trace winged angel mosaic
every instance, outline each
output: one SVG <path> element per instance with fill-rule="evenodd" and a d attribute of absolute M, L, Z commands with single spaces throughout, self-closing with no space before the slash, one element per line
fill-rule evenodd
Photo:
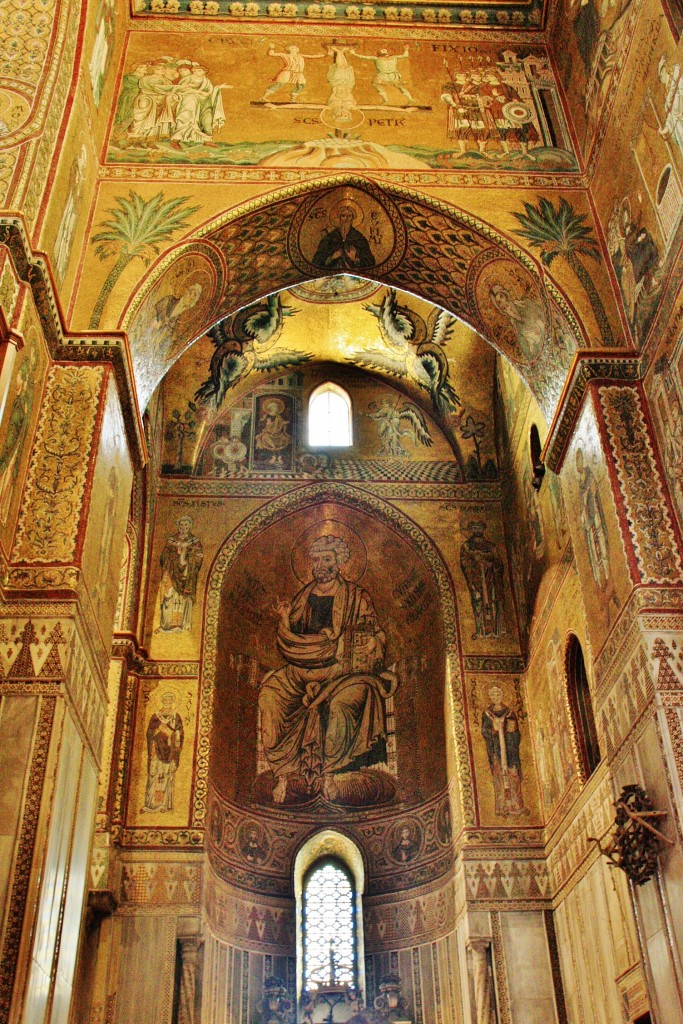
<path fill-rule="evenodd" d="M 381 337 L 386 347 L 359 351 L 354 354 L 354 363 L 399 377 L 417 385 L 428 393 L 436 413 L 442 416 L 455 410 L 461 403 L 449 380 L 448 360 L 443 348 L 450 336 L 455 320 L 448 312 L 435 310 L 426 321 L 415 311 L 404 305 L 400 306 L 395 289 L 388 289 L 379 304 L 367 304 L 364 308 L 377 319 Z"/>
<path fill-rule="evenodd" d="M 293 316 L 298 310 L 283 305 L 279 294 L 273 294 L 261 303 L 246 308 L 234 316 L 221 321 L 208 332 L 215 346 L 215 350 L 210 363 L 209 377 L 196 392 L 196 399 L 200 402 L 218 409 L 224 400 L 226 393 L 253 371 L 263 372 L 289 369 L 310 361 L 312 357 L 311 353 L 275 348 L 281 335 L 286 318 Z"/>

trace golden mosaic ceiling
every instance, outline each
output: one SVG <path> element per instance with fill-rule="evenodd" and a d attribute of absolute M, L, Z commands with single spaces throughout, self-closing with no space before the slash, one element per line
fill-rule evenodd
<path fill-rule="evenodd" d="M 495 352 L 468 326 L 426 302 L 358 278 L 341 276 L 310 283 L 278 294 L 228 318 L 184 352 L 166 376 L 163 386 L 166 447 L 163 472 L 184 475 L 215 475 L 208 451 L 229 443 L 225 453 L 218 452 L 219 461 L 235 462 L 231 451 L 248 418 L 242 410 L 251 407 L 254 395 L 290 379 L 291 389 L 309 394 L 313 387 L 330 376 L 349 389 L 358 408 L 359 445 L 367 457 L 374 455 L 379 439 L 386 441 L 387 420 L 403 414 L 401 441 L 396 440 L 396 451 L 389 453 L 386 442 L 381 455 L 398 454 L 429 461 L 451 461 L 455 452 L 459 475 L 472 479 L 496 477 L 495 433 L 492 404 Z M 409 343 L 399 335 L 402 323 L 414 331 L 415 343 Z M 183 436 L 183 458 L 178 457 L 176 441 Z"/>

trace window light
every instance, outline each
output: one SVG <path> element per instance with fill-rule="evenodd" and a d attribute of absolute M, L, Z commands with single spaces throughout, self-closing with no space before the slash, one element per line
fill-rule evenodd
<path fill-rule="evenodd" d="M 313 447 L 348 447 L 352 445 L 352 408 L 350 396 L 344 389 L 331 382 L 325 382 L 313 391 L 309 400 L 308 419 L 308 444 Z"/>

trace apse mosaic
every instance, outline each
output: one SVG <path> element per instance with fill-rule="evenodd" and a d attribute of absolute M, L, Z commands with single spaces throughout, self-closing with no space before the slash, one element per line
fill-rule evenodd
<path fill-rule="evenodd" d="M 490 918 L 500 1020 L 523 1018 L 530 987 L 539 1013 L 563 1015 L 547 975 L 545 934 L 556 973 L 558 952 L 540 912 L 554 900 L 565 965 L 583 975 L 573 994 L 596 993 L 600 1009 L 617 996 L 587 961 L 580 910 L 589 895 L 612 937 L 621 996 L 636 986 L 637 937 L 623 924 L 629 898 L 584 864 L 585 837 L 609 808 L 609 782 L 571 809 L 578 782 L 566 705 L 565 632 L 576 627 L 591 666 L 605 644 L 627 641 L 633 579 L 676 582 L 679 529 L 668 521 L 641 392 L 607 387 L 589 397 L 564 461 L 562 489 L 549 472 L 537 492 L 528 450 L 529 427 L 538 415 L 542 441 L 580 348 L 641 348 L 668 487 L 681 512 L 681 319 L 676 310 L 683 208 L 680 61 L 666 20 L 677 0 L 649 12 L 641 0 L 570 0 L 559 14 L 555 60 L 521 33 L 452 41 L 439 25 L 542 26 L 541 2 L 428 6 L 244 3 L 227 0 L 139 0 L 126 53 L 115 61 L 114 0 L 97 0 L 79 37 L 73 4 L 57 4 L 54 36 L 30 37 L 48 21 L 7 15 L 17 29 L 4 63 L 23 59 L 35 82 L 49 54 L 43 93 L 52 102 L 30 122 L 33 87 L 0 86 L 0 136 L 13 145 L 22 130 L 34 136 L 0 167 L 0 194 L 9 181 L 51 266 L 67 322 L 127 328 L 143 407 L 169 369 L 148 416 L 152 451 L 146 543 L 130 557 L 130 591 L 143 592 L 145 626 L 123 692 L 115 833 L 99 830 L 92 874 L 125 905 L 113 917 L 93 982 L 92 1018 L 132 1016 L 152 975 L 154 1020 L 172 1016 L 179 918 L 206 912 L 203 1015 L 217 1020 L 266 1018 L 279 973 L 295 987 L 292 857 L 311 830 L 341 819 L 362 849 L 368 868 L 366 994 L 418 1021 L 461 1016 L 452 837 L 468 827 L 471 845 L 460 887 L 470 909 L 516 909 Z M 38 320 L 28 305 L 15 326 L 23 337 L 0 425 L 0 542 L 9 551 L 25 480 L 21 553 L 82 555 L 84 613 L 111 619 L 119 567 L 111 563 L 130 475 L 119 416 L 95 401 L 108 370 L 74 364 L 47 371 Z M 306 443 L 306 402 L 315 386 L 332 376 L 350 392 L 354 410 L 354 450 L 332 453 Z M 37 627 L 14 618 L 3 656 L 15 674 L 32 660 L 35 678 L 58 665 L 70 624 Z M 647 659 L 601 702 L 599 721 L 614 754 L 647 703 Z M 83 651 L 74 649 L 72 703 L 99 747 L 105 709 L 85 702 L 99 691 Z M 190 1007 L 196 937 L 182 935 L 177 1007 Z M 41 794 L 50 697 L 38 725 L 29 811 Z M 38 421 L 73 445 L 75 464 L 31 444 Z M 77 41 L 89 117 L 65 97 Z M 505 364 L 462 323 L 399 288 L 431 295 L 492 339 Z M 113 834 L 126 850 L 120 879 L 105 868 Z M 452 682 L 453 751 L 445 749 L 445 678 Z M 541 823 L 561 824 L 548 864 L 541 855 Z M 45 482 L 67 538 L 45 525 Z M 433 191 L 433 200 L 367 179 L 372 175 Z M 565 123 L 560 84 L 578 109 L 574 134 Z M 91 517 L 86 529 L 73 502 L 81 489 Z M 341 175 L 306 194 L 303 178 Z M 30 722 L 13 729 L 27 758 Z M 93 139 L 105 161 L 95 190 Z M 64 765 L 81 746 L 65 734 Z M 281 191 L 266 205 L 254 183 Z M 412 21 L 419 31 L 405 38 L 393 24 Z M 218 557 L 229 567 L 221 580 L 211 573 Z M 2 721 L 18 723 L 7 699 Z M 475 973 L 483 950 L 467 951 Z M 517 370 L 539 399 L 530 402 Z M 56 487 L 64 470 L 74 486 Z"/>
<path fill-rule="evenodd" d="M 445 650 L 440 631 L 440 602 L 431 572 L 407 542 L 368 515 L 340 505 L 324 504 L 291 516 L 254 537 L 224 582 L 220 619 L 232 625 L 218 651 L 217 694 L 211 773 L 219 792 L 235 802 L 269 807 L 314 806 L 376 807 L 400 799 L 410 804 L 429 798 L 444 782 L 445 759 L 442 715 Z M 435 641 L 428 650 L 418 641 L 428 621 Z"/>
<path fill-rule="evenodd" d="M 395 41 L 369 32 L 348 41 L 317 35 L 280 36 L 276 31 L 264 38 L 244 35 L 194 36 L 192 49 L 150 35 L 131 35 L 109 140 L 107 160 L 125 164 L 201 164 L 283 168 L 432 169 L 571 171 L 578 169 L 550 65 L 544 49 L 479 43 L 474 54 L 468 44 L 427 40 Z"/>
<path fill-rule="evenodd" d="M 300 845 L 321 825 L 322 805 L 286 804 L 270 809 L 253 805 L 247 809 L 229 802 L 214 789 L 209 798 L 207 841 L 211 866 L 216 875 L 225 882 L 256 893 L 287 896 L 290 892 L 292 866 Z M 331 812 L 339 822 L 343 815 L 344 829 L 366 854 L 368 871 L 366 895 L 387 894 L 399 886 L 406 889 L 443 876 L 452 865 L 450 823 L 446 816 L 447 796 L 439 795 L 408 811 L 387 805 L 353 811 L 335 805 Z"/>

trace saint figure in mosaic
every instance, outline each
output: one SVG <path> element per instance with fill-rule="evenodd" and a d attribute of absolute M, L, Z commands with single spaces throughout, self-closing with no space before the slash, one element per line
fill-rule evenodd
<path fill-rule="evenodd" d="M 265 758 L 275 778 L 273 801 L 280 804 L 286 800 L 288 781 L 293 775 L 304 780 L 310 792 L 320 791 L 326 799 L 335 800 L 338 775 L 385 763 L 387 730 L 385 700 L 396 687 L 396 676 L 384 670 L 385 636 L 368 592 L 344 577 L 341 570 L 352 556 L 347 542 L 339 536 L 323 535 L 314 540 L 308 550 L 312 579 L 289 602 L 278 601 L 277 647 L 286 664 L 264 676 L 259 697 L 261 742 Z"/>
<path fill-rule="evenodd" d="M 460 565 L 468 586 L 475 623 L 473 639 L 501 637 L 506 633 L 503 611 L 504 580 L 504 569 L 503 562 L 494 542 L 485 537 L 486 526 L 485 522 L 471 522 L 468 528 L 471 532 L 460 551 Z"/>
<path fill-rule="evenodd" d="M 517 816 L 527 813 L 523 799 L 521 785 L 522 775 L 520 755 L 520 732 L 517 714 L 504 702 L 502 689 L 498 686 L 491 686 L 488 691 L 490 702 L 482 714 L 481 730 L 486 746 L 488 759 L 493 779 L 495 800 L 495 813 L 501 816 Z"/>
<path fill-rule="evenodd" d="M 152 714 L 147 730 L 148 770 L 143 811 L 163 812 L 173 810 L 175 775 L 179 765 L 184 739 L 184 731 L 182 719 L 175 707 L 176 697 L 171 691 L 162 695 L 160 708 Z"/>
<path fill-rule="evenodd" d="M 160 597 L 160 617 L 159 632 L 181 632 L 190 631 L 192 624 L 192 611 L 195 600 L 198 576 L 203 560 L 203 549 L 200 539 L 192 533 L 193 521 L 190 516 L 181 516 L 177 522 L 177 531 L 168 538 L 160 558 L 161 565 L 163 572 Z"/>
<path fill-rule="evenodd" d="M 579 477 L 580 511 L 581 522 L 586 540 L 591 571 L 597 586 L 603 588 L 609 579 L 610 570 L 609 551 L 606 522 L 596 479 L 590 467 L 585 462 L 583 450 L 578 447 L 575 458 L 576 466 Z"/>

